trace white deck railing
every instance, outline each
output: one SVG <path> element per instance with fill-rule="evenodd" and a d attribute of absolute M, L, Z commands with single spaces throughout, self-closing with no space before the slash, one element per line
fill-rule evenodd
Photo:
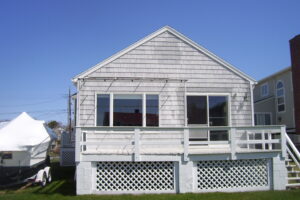
<path fill-rule="evenodd" d="M 286 147 L 285 126 L 252 126 L 250 127 L 197 127 L 193 128 L 155 127 L 88 127 L 78 127 L 76 133 L 76 146 L 78 146 L 78 154 L 84 155 L 87 154 L 133 154 L 136 161 L 140 160 L 140 155 L 153 154 L 161 155 L 162 154 L 184 154 L 184 158 L 187 159 L 189 155 L 202 154 L 214 154 L 229 153 L 234 160 L 236 153 L 258 152 L 281 151 L 284 158 L 286 155 Z M 216 141 L 210 134 L 215 131 L 222 131 L 224 136 L 222 140 Z M 202 136 L 197 139 L 197 133 Z"/>

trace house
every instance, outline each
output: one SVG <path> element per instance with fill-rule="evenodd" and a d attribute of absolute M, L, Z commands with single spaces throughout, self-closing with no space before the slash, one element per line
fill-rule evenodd
<path fill-rule="evenodd" d="M 166 26 L 73 78 L 73 82 L 77 88 L 77 106 L 75 150 L 77 194 L 159 193 L 176 193 L 222 191 L 284 190 L 287 185 L 286 153 L 287 152 L 285 126 L 262 126 L 254 127 L 254 109 L 252 92 L 256 81 L 247 75 L 170 27 Z"/>
<path fill-rule="evenodd" d="M 257 125 L 285 125 L 288 132 L 296 144 L 300 145 L 300 135 L 296 134 L 300 132 L 300 94 L 299 96 L 300 84 L 299 78 L 300 72 L 300 34 L 291 40 L 290 41 L 292 64 L 293 65 L 260 80 L 256 86 L 254 90 L 255 123 Z"/>

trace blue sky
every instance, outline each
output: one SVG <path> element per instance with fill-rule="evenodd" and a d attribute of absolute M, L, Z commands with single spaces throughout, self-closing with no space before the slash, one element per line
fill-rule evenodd
<path fill-rule="evenodd" d="M 67 94 L 69 86 L 75 92 L 71 82 L 72 77 L 158 29 L 165 25 L 169 25 L 257 80 L 290 65 L 289 39 L 300 33 L 300 0 L 281 1 L 277 0 L 226 0 L 200 0 L 194 1 L 174 0 L 152 1 L 140 0 L 109 0 L 105 1 L 95 0 L 82 1 L 76 0 L 25 0 L 0 0 L 0 7 L 0 120 L 13 118 L 23 111 L 29 112 L 33 117 L 47 121 L 51 119 L 66 122 Z"/>

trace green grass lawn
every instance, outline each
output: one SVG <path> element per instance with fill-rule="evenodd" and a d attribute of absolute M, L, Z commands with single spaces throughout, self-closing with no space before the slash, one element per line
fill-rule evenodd
<path fill-rule="evenodd" d="M 25 189 L 21 190 L 19 189 L 21 186 L 4 190 L 0 190 L 0 200 L 4 199 L 13 200 L 23 200 L 27 199 L 32 200 L 63 200 L 72 199 L 86 200 L 97 199 L 102 200 L 106 199 L 117 200 L 160 200 L 166 199 L 179 200 L 191 200 L 195 199 L 212 200 L 263 200 L 267 199 L 278 200 L 300 200 L 300 189 L 295 190 L 283 191 L 275 191 L 255 192 L 233 193 L 217 193 L 195 194 L 177 194 L 145 195 L 92 195 L 76 196 L 75 191 L 75 184 L 73 180 L 74 174 L 74 169 L 69 167 L 60 168 L 58 162 L 54 162 L 52 165 L 53 171 L 53 182 L 49 184 L 43 188 L 39 186 L 31 186 Z"/>

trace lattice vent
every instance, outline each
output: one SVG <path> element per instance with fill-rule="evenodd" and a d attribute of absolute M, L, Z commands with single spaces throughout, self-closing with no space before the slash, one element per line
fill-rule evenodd
<path fill-rule="evenodd" d="M 174 162 L 99 162 L 97 163 L 96 180 L 96 190 L 99 191 L 167 191 L 174 190 Z"/>
<path fill-rule="evenodd" d="M 268 159 L 252 159 L 250 160 L 239 160 L 229 161 L 225 160 L 213 161 L 202 161 L 197 163 L 197 189 L 202 190 L 222 189 L 235 188 L 258 187 L 264 186 L 268 186 Z"/>

